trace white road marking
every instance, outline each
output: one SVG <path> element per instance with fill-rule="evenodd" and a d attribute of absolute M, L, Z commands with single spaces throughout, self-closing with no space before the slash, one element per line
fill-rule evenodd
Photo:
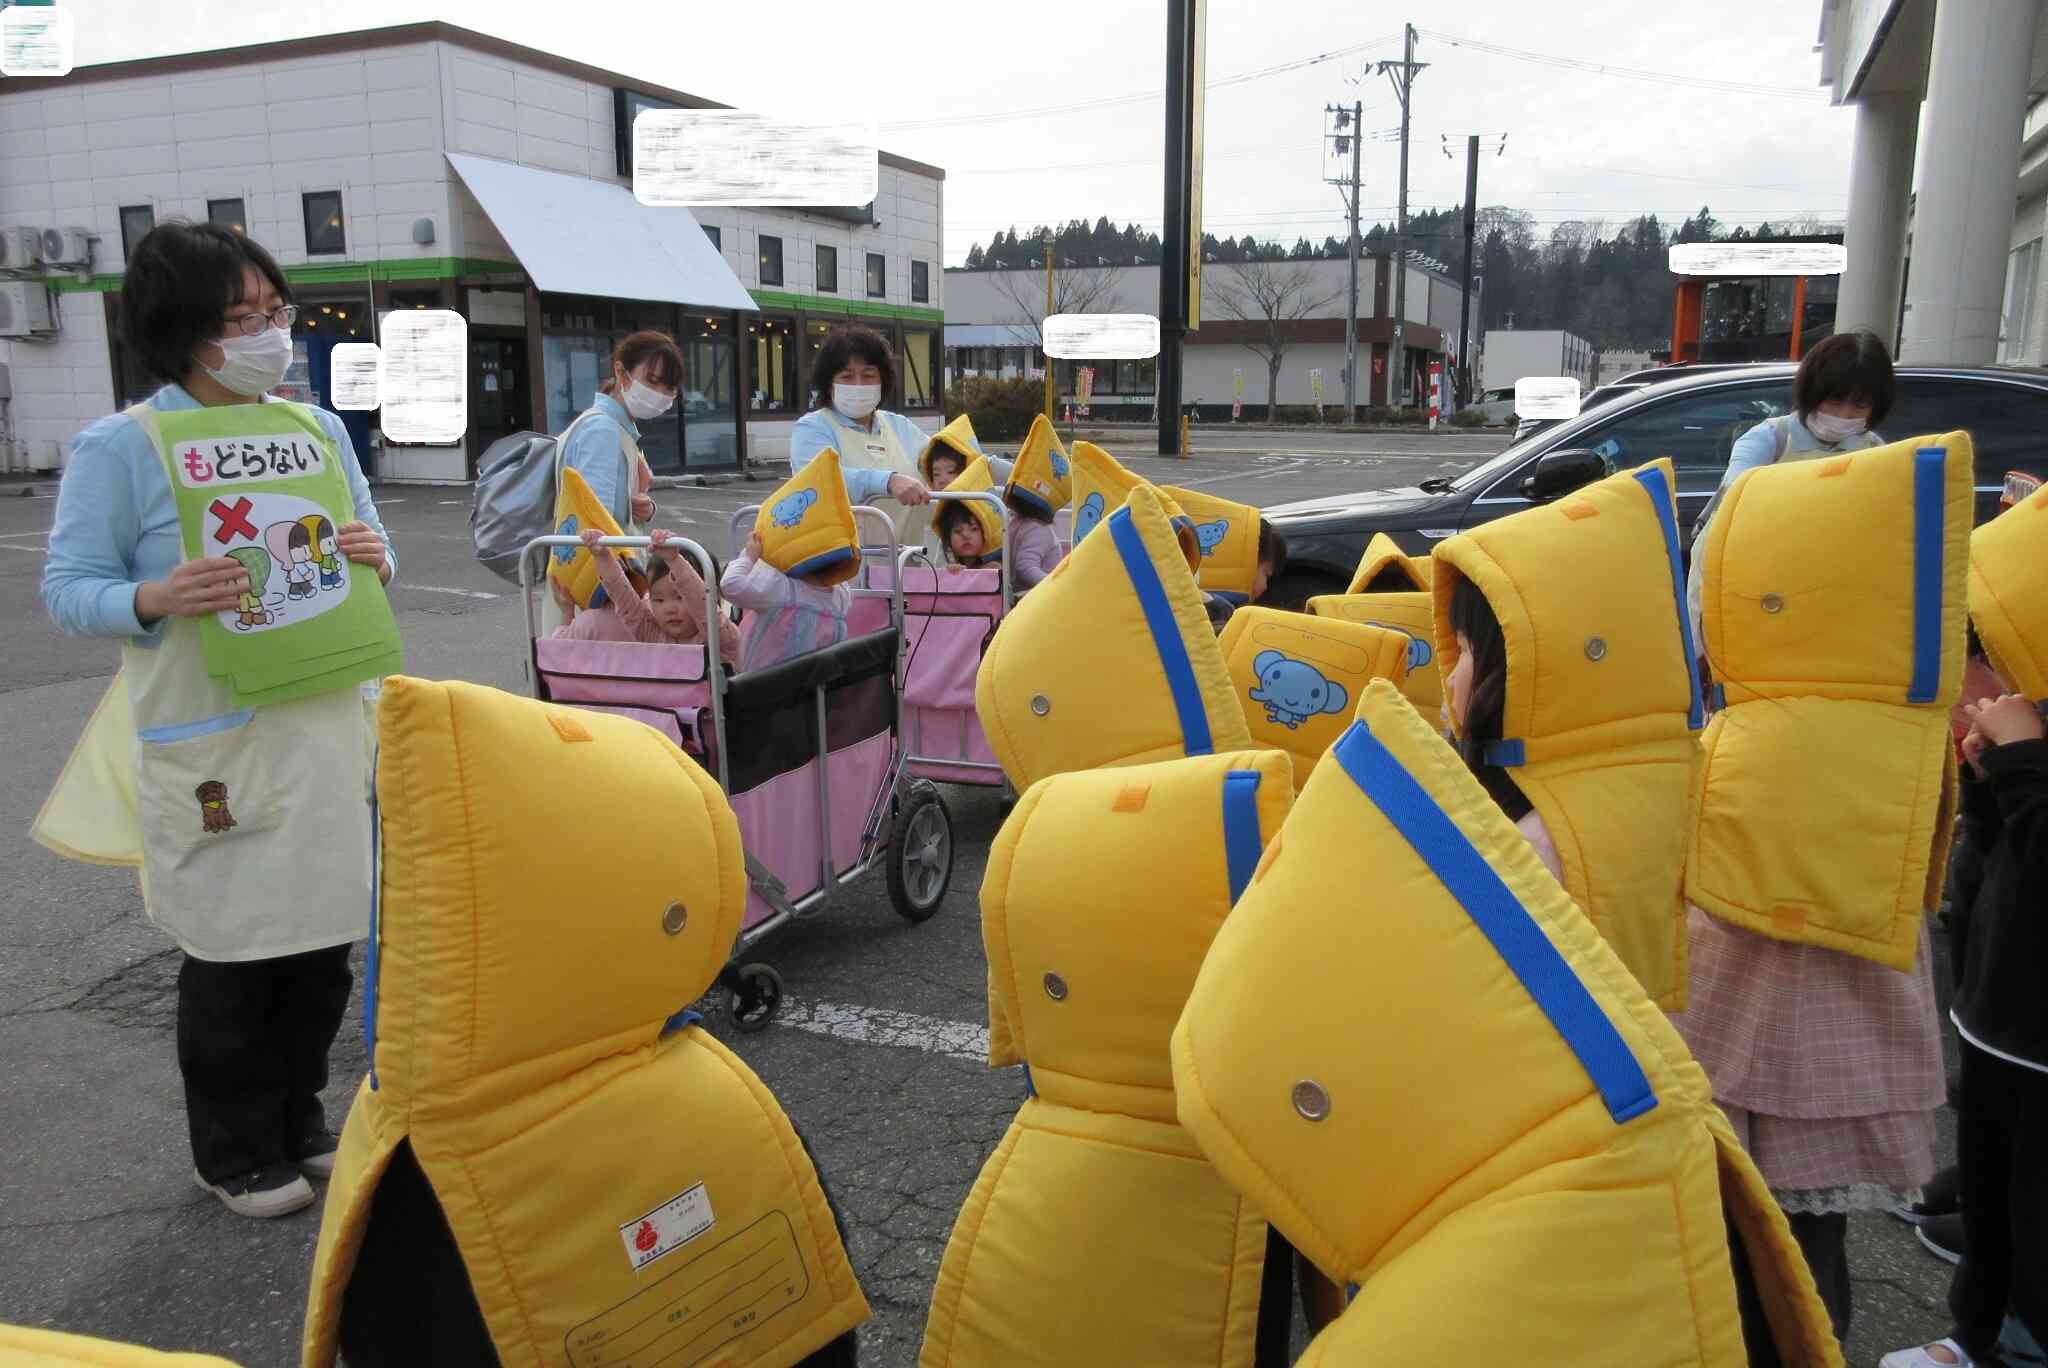
<path fill-rule="evenodd" d="M 0 543 L 0 549 L 4 549 L 36 554 L 47 554 L 47 546 L 17 546 Z"/>
<path fill-rule="evenodd" d="M 417 584 L 401 581 L 398 587 L 422 592 L 437 593 L 463 597 L 489 600 L 500 598 L 500 594 L 493 592 L 471 590 L 459 588 Z"/>
<path fill-rule="evenodd" d="M 464 501 L 459 500 L 438 500 L 439 506 L 460 506 Z"/>
<path fill-rule="evenodd" d="M 986 1065 L 988 1054 L 988 1032 L 985 1025 L 941 1019 L 883 1008 L 844 1004 L 811 1002 L 786 997 L 775 1021 L 777 1025 L 857 1043 L 906 1047 Z"/>

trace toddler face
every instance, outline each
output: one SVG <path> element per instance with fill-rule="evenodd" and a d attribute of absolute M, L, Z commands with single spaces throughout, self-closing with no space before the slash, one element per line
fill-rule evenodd
<path fill-rule="evenodd" d="M 942 490 L 948 488 L 959 476 L 963 465 L 955 455 L 934 454 L 930 462 L 931 476 L 931 489 Z"/>
<path fill-rule="evenodd" d="M 948 544 L 955 558 L 963 560 L 980 557 L 984 552 L 985 541 L 982 529 L 978 521 L 969 518 L 955 521 L 948 534 Z"/>

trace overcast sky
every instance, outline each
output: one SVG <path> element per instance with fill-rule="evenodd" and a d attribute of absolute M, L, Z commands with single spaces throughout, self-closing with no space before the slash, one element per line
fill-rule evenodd
<path fill-rule="evenodd" d="M 1648 209 L 1675 221 L 1706 203 L 1729 224 L 1844 212 L 1853 114 L 1830 106 L 1818 84 L 1818 0 L 1465 0 L 1457 6 L 1287 5 L 1268 0 L 1209 0 L 1204 215 L 1209 232 L 1283 239 L 1343 234 L 1343 211 L 1324 144 L 1325 104 L 1363 100 L 1365 221 L 1392 220 L 1397 186 L 1399 105 L 1373 61 L 1399 57 L 1402 20 L 1420 27 L 1412 125 L 1411 207 L 1445 206 L 1462 200 L 1465 134 L 1485 134 L 1479 202 L 1529 209 L 1543 225 L 1574 218 L 1619 220 Z M 737 106 L 802 117 L 872 109 L 885 149 L 945 167 L 945 258 L 957 265 L 971 244 L 1009 226 L 1100 215 L 1157 228 L 1162 205 L 1164 0 L 1043 0 L 1017 5 L 960 4 L 958 0 L 784 0 L 524 6 L 497 0 L 357 0 L 331 8 L 278 0 L 74 0 L 79 65 L 337 31 L 437 18 Z M 1555 58 L 1791 93 L 1712 89 L 1575 69 L 1450 43 L 1436 33 Z M 1219 87 L 1215 83 L 1339 51 L 1343 56 Z"/>

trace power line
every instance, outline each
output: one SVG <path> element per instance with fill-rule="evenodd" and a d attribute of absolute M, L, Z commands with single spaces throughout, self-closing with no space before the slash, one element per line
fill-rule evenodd
<path fill-rule="evenodd" d="M 878 128 L 887 132 L 986 124 L 1095 111 L 1164 98 L 1166 91 L 1159 89 L 1146 92 L 1023 109 L 939 118 L 881 123 Z M 1214 91 L 1329 62 L 1395 41 L 1402 35 L 1394 34 L 1207 82 L 1204 90 Z"/>
<path fill-rule="evenodd" d="M 1829 98 L 1823 90 L 1775 86 L 1645 70 L 1533 52 L 1475 39 L 1463 38 L 1435 31 L 1417 30 L 1425 37 L 1454 46 L 1460 46 L 1514 59 L 1618 78 L 1744 94 L 1800 100 L 1806 102 L 1823 101 Z"/>

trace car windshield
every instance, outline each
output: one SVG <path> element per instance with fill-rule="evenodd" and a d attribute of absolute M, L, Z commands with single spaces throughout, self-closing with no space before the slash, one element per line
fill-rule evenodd
<path fill-rule="evenodd" d="M 1555 437 L 1561 422 L 1576 426 L 1588 416 L 1607 411 L 1618 401 L 1640 393 L 1644 387 L 1617 390 L 1611 397 L 1584 407 L 1578 418 L 1549 422 L 1528 436 L 1514 442 L 1499 454 L 1450 481 L 1449 489 L 1462 491 L 1491 480 L 1501 472 L 1527 456 L 1536 444 L 1549 442 Z"/>

